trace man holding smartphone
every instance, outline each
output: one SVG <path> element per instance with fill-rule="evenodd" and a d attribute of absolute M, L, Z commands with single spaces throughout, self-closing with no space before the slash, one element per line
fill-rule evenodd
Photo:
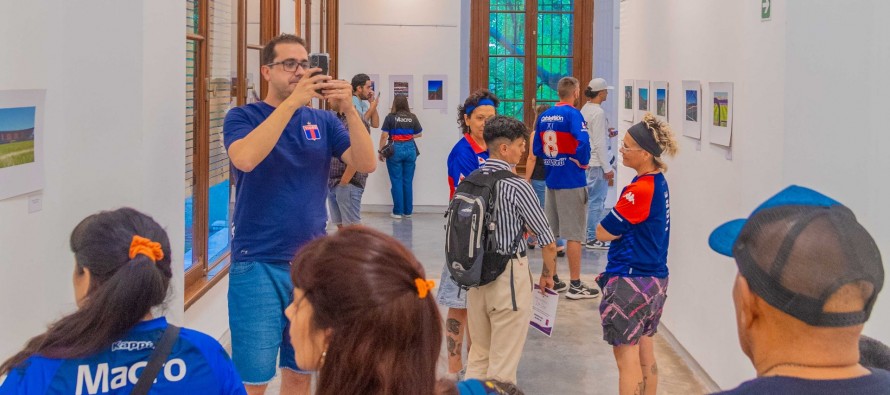
<path fill-rule="evenodd" d="M 356 108 L 368 127 L 379 128 L 380 125 L 378 107 L 379 101 L 379 95 L 373 89 L 373 83 L 367 74 L 360 73 L 355 75 L 352 79 L 351 83 L 353 90 L 353 103 Z"/>
<path fill-rule="evenodd" d="M 311 377 L 296 365 L 284 311 L 292 302 L 293 288 L 289 277 L 290 261 L 301 246 L 310 240 L 325 234 L 327 182 L 331 159 L 335 157 L 362 172 L 371 172 L 377 167 L 373 144 L 359 114 L 351 104 L 352 90 L 349 82 L 332 80 L 317 68 L 309 69 L 309 58 L 303 38 L 284 33 L 268 42 L 262 52 L 262 75 L 269 84 L 268 94 L 263 101 L 235 108 L 227 114 L 224 125 L 224 143 L 234 169 L 236 196 L 234 213 L 228 301 L 233 360 L 249 394 L 263 394 L 276 372 L 275 362 L 279 355 L 282 374 L 281 394 L 309 394 Z M 343 110 L 348 130 L 333 113 L 307 107 L 313 97 L 335 103 Z"/>

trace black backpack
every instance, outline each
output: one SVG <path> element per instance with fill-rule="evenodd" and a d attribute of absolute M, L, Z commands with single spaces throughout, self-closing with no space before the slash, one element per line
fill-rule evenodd
<path fill-rule="evenodd" d="M 508 170 L 489 170 L 477 169 L 460 182 L 445 214 L 446 220 L 446 263 L 451 275 L 457 284 L 463 289 L 485 285 L 495 280 L 506 269 L 506 265 L 513 256 L 498 254 L 494 235 L 497 228 L 497 219 L 495 213 L 497 209 L 497 182 L 503 179 L 519 176 Z M 514 242 L 522 238 L 521 231 Z"/>

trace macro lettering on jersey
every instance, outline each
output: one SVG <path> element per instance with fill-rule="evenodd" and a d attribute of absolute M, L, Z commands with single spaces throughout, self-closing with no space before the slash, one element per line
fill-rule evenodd
<path fill-rule="evenodd" d="M 148 349 L 154 349 L 154 343 L 151 341 L 119 341 L 112 344 L 111 352 L 122 351 L 138 351 Z"/>
<path fill-rule="evenodd" d="M 109 393 L 110 391 L 122 388 L 128 385 L 135 385 L 138 380 L 141 370 L 148 364 L 144 360 L 129 366 L 123 366 L 111 368 L 108 363 L 102 363 L 95 366 L 95 372 L 92 365 L 79 365 L 77 371 L 76 395 L 88 394 L 92 395 Z M 164 364 L 161 373 L 167 382 L 177 382 L 182 380 L 188 371 L 184 359 L 174 358 Z"/>
<path fill-rule="evenodd" d="M 396 122 L 413 123 L 413 119 L 411 118 L 407 118 L 396 116 L 395 118 Z"/>
<path fill-rule="evenodd" d="M 539 123 L 554 122 L 563 122 L 565 118 L 561 115 L 547 115 L 549 116 L 544 116 L 540 119 Z"/>

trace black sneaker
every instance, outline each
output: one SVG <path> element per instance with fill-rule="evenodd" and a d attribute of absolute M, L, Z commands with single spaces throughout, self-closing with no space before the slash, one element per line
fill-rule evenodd
<path fill-rule="evenodd" d="M 599 241 L 595 239 L 593 239 L 588 241 L 584 244 L 585 249 L 586 248 L 589 249 L 597 249 L 597 248 Z"/>
<path fill-rule="evenodd" d="M 566 295 L 567 298 L 575 300 L 580 299 L 585 299 L 596 298 L 600 296 L 600 291 L 597 289 L 589 287 L 586 284 L 583 283 L 578 287 L 571 285 Z"/>
<path fill-rule="evenodd" d="M 554 283 L 553 290 L 558 293 L 561 293 L 566 291 L 569 287 L 567 283 L 562 281 L 560 281 Z"/>

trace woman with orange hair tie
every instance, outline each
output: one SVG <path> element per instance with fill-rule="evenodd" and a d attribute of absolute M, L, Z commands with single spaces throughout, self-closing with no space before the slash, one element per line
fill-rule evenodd
<path fill-rule="evenodd" d="M 78 309 L 49 325 L 47 331 L 29 340 L 23 349 L 0 365 L 0 376 L 8 375 L 0 388 L 0 394 L 147 394 L 149 390 L 157 394 L 247 394 L 227 354 L 217 341 L 203 333 L 167 324 L 165 317 L 154 317 L 152 309 L 165 302 L 172 274 L 169 239 L 163 228 L 150 217 L 129 207 L 90 215 L 77 225 L 71 235 L 70 244 L 74 257 L 73 286 Z"/>

